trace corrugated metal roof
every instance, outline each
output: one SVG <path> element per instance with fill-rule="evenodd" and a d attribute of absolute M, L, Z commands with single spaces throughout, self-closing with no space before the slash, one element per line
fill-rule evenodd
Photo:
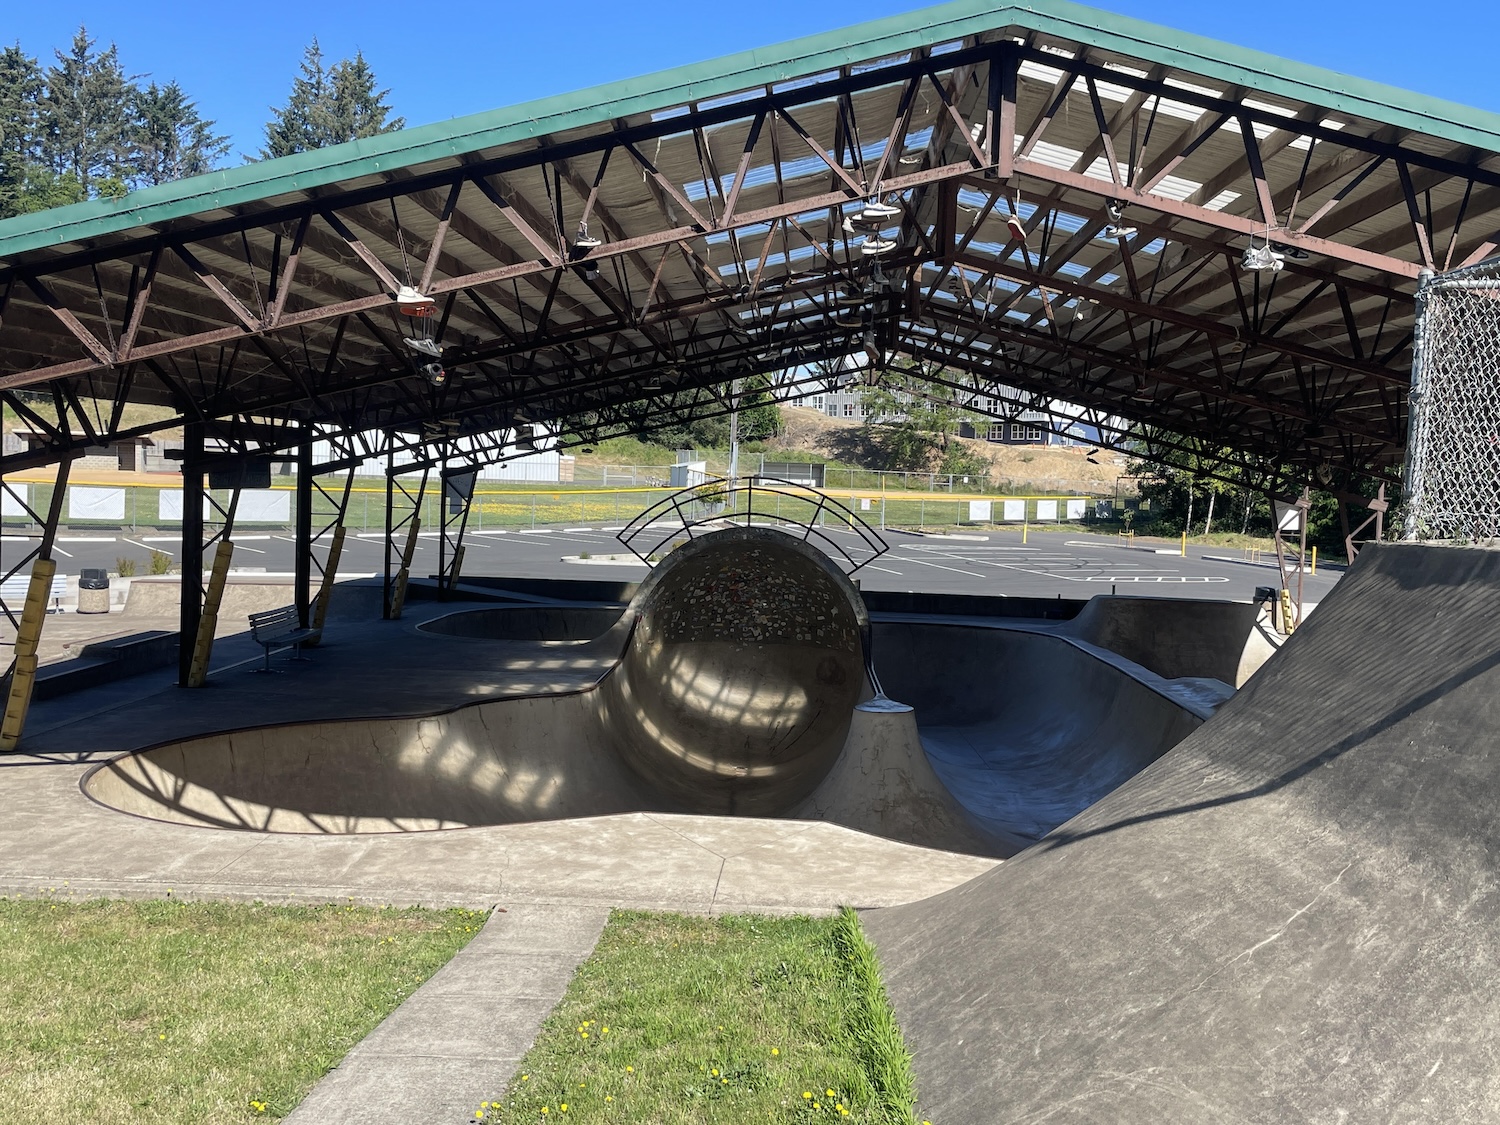
<path fill-rule="evenodd" d="M 283 158 L 245 165 L 134 192 L 118 200 L 97 200 L 0 221 L 0 259 L 103 238 L 166 223 L 415 168 L 450 163 L 466 155 L 694 101 L 702 101 L 984 33 L 1014 29 L 1048 34 L 1332 111 L 1347 113 L 1461 144 L 1500 151 L 1500 115 L 1061 0 L 996 5 L 977 0 L 956 1 L 847 28 L 521 104 Z"/>

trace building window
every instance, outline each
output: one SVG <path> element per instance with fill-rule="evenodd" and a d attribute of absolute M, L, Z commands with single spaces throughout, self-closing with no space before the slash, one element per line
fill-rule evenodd
<path fill-rule="evenodd" d="M 837 417 L 839 413 L 837 404 L 830 402 L 827 406 L 826 411 L 827 415 L 831 417 Z"/>
<path fill-rule="evenodd" d="M 825 403 L 825 397 L 821 395 L 812 397 L 811 402 L 811 407 L 819 412 L 823 411 Z"/>
<path fill-rule="evenodd" d="M 1003 442 L 1005 439 L 1005 423 L 998 421 L 992 421 L 989 426 L 988 439 L 993 442 Z"/>
<path fill-rule="evenodd" d="M 1029 443 L 1041 443 L 1044 439 L 1045 434 L 1041 428 L 1029 426 L 1013 426 L 1014 441 Z"/>
<path fill-rule="evenodd" d="M 844 417 L 853 417 L 855 414 L 855 404 L 851 403 L 845 403 L 843 409 Z"/>

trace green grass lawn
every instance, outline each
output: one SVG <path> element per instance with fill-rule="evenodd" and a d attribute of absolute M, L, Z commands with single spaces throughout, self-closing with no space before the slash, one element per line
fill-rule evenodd
<path fill-rule="evenodd" d="M 916 1095 L 908 1058 L 879 979 L 873 953 L 851 911 L 832 918 L 741 916 L 713 918 L 617 911 L 508 1087 L 474 1112 L 478 1123 L 595 1122 L 737 1125 L 771 1121 L 911 1123 Z"/>
<path fill-rule="evenodd" d="M 290 1112 L 323 1073 L 471 939 L 485 919 L 475 912 L 195 903 L 0 899 L 0 1124 L 33 1125 L 44 1122 L 217 1123 L 276 1119 Z"/>

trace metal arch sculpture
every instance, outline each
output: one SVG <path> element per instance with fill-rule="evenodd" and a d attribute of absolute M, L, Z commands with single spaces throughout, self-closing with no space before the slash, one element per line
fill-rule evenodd
<path fill-rule="evenodd" d="M 854 574 L 890 549 L 882 536 L 848 507 L 813 487 L 774 477 L 752 476 L 733 479 L 711 478 L 673 493 L 647 508 L 616 534 L 619 541 L 641 560 L 651 566 L 651 556 L 685 533 L 688 538 L 729 526 L 765 526 L 802 528 L 801 541 L 813 542 L 848 574 Z M 847 533 L 838 538 L 828 533 L 826 520 L 831 516 Z M 792 501 L 792 513 L 806 514 L 806 520 L 782 510 L 782 501 Z M 775 498 L 773 508 L 767 511 L 765 501 Z"/>

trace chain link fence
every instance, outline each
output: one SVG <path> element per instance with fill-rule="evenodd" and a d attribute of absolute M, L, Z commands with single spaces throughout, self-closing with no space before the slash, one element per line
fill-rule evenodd
<path fill-rule="evenodd" d="M 1406 539 L 1492 540 L 1500 535 L 1500 258 L 1442 275 L 1424 275 L 1417 294 L 1417 325 L 1412 374 L 1410 424 L 1405 486 L 1407 505 L 1403 530 Z"/>

